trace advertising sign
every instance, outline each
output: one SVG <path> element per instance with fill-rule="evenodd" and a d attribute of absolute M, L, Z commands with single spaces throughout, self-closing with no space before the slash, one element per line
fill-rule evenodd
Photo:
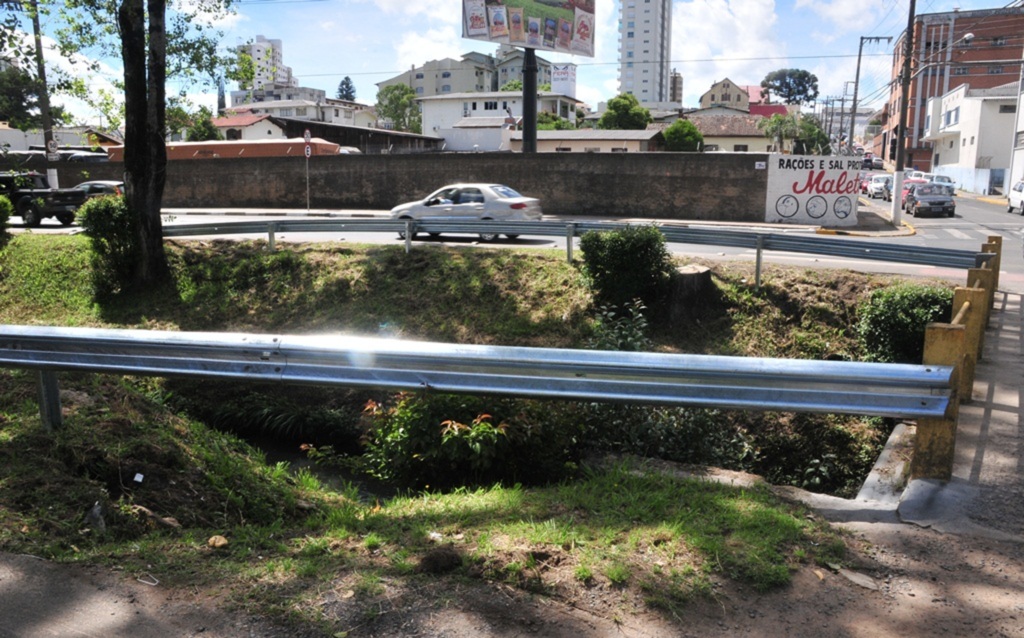
<path fill-rule="evenodd" d="M 859 193 L 859 173 L 862 163 L 859 157 L 806 156 L 773 154 L 769 162 L 765 221 L 769 222 L 816 225 L 829 227 L 852 226 L 857 225 L 857 209 Z"/>
<path fill-rule="evenodd" d="M 595 0 L 463 0 L 463 37 L 536 49 L 594 57 Z"/>
<path fill-rule="evenodd" d="M 576 65 L 572 64 L 552 64 L 552 77 L 551 82 L 552 92 L 576 98 Z"/>

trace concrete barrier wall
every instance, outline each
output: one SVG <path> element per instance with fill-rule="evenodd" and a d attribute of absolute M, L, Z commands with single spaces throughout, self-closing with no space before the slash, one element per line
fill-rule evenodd
<path fill-rule="evenodd" d="M 540 200 L 546 214 L 595 216 L 763 222 L 768 171 L 754 167 L 769 160 L 767 154 L 723 153 L 700 154 L 678 153 L 531 154 L 480 153 L 311 157 L 308 161 L 310 202 L 312 208 L 361 209 L 385 209 L 424 196 L 444 184 L 461 181 L 501 182 Z M 238 208 L 306 208 L 306 158 L 253 158 L 170 161 L 164 203 L 166 207 Z M 71 186 L 87 179 L 121 179 L 123 168 L 120 163 L 64 164 L 57 164 L 61 186 Z"/>

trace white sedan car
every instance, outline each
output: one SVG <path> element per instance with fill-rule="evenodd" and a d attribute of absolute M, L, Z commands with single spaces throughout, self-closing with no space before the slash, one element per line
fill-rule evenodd
<path fill-rule="evenodd" d="M 391 219 L 404 219 L 442 221 L 490 220 L 507 221 L 539 221 L 543 217 L 539 199 L 523 196 L 512 188 L 499 184 L 467 183 L 448 185 L 432 193 L 424 199 L 399 205 L 391 210 Z M 492 241 L 497 237 L 497 233 L 480 233 L 481 241 Z M 508 234 L 510 240 L 519 236 L 514 234 Z M 431 233 L 434 237 L 440 233 Z M 405 233 L 399 235 L 404 239 Z"/>

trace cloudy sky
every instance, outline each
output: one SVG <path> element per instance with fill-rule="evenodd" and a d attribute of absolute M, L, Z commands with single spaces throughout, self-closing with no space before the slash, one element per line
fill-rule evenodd
<path fill-rule="evenodd" d="M 741 85 L 758 84 L 768 72 L 781 68 L 803 68 L 818 76 L 821 96 L 851 94 L 861 36 L 892 37 L 892 43 L 906 26 L 909 0 L 674 0 L 673 9 L 671 64 L 684 78 L 684 106 L 693 106 L 713 82 L 727 77 Z M 377 83 L 430 60 L 459 56 L 470 51 L 494 53 L 496 45 L 461 38 L 461 0 L 242 0 L 235 5 L 237 13 L 219 23 L 225 48 L 262 36 L 283 41 L 284 63 L 292 68 L 301 85 L 323 89 L 332 97 L 346 75 L 354 81 L 358 102 L 374 103 Z M 617 44 L 618 0 L 597 0 L 596 57 L 588 58 L 543 52 L 537 54 L 553 62 L 577 64 L 577 97 L 592 107 L 618 94 L 618 57 Z M 893 44 L 884 42 L 865 44 L 859 92 L 860 103 L 881 105 L 886 99 Z M 1006 6 L 1007 2 L 969 0 L 917 0 L 917 14 Z M 215 93 L 195 97 L 195 101 L 215 105 Z M 80 118 L 94 120 L 95 116 L 74 109 Z M 89 79 L 92 86 L 102 86 L 102 76 Z M 110 70 L 116 73 L 118 61 L 109 60 Z"/>

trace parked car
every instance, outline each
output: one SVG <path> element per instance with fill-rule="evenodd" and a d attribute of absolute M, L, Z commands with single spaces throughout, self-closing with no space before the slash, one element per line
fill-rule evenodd
<path fill-rule="evenodd" d="M 872 152 L 867 152 L 863 154 L 862 163 L 862 168 L 868 170 L 872 170 L 874 167 L 873 162 L 874 156 Z"/>
<path fill-rule="evenodd" d="M 955 202 L 951 193 L 951 188 L 945 185 L 928 182 L 911 185 L 906 197 L 905 207 L 909 215 L 920 215 L 926 213 L 953 217 L 955 213 Z"/>
<path fill-rule="evenodd" d="M 437 221 L 463 221 L 471 219 L 511 221 L 538 221 L 543 217 L 539 199 L 524 196 L 508 186 L 499 184 L 467 183 L 447 185 L 428 195 L 425 199 L 401 204 L 391 210 L 391 219 L 427 219 Z M 493 241 L 498 235 L 494 233 L 480 233 L 481 241 Z M 518 234 L 506 234 L 509 239 L 517 238 Z M 403 231 L 399 237 L 406 238 Z M 435 236 L 441 233 L 430 233 Z"/>
<path fill-rule="evenodd" d="M 55 217 L 63 225 L 70 225 L 74 220 L 76 211 L 86 198 L 82 192 L 71 188 L 56 189 L 51 188 L 46 175 L 33 171 L 0 171 L 0 194 L 8 198 L 25 225 L 29 227 L 39 227 L 44 218 Z"/>
<path fill-rule="evenodd" d="M 64 159 L 69 162 L 109 162 L 109 157 L 106 152 L 75 152 L 67 155 Z"/>
<path fill-rule="evenodd" d="M 92 198 L 107 195 L 121 195 L 124 190 L 124 184 L 122 181 L 110 180 L 97 180 L 80 183 L 72 188 L 85 191 L 87 198 Z"/>
<path fill-rule="evenodd" d="M 880 198 L 886 201 L 890 201 L 892 192 L 892 177 L 887 174 L 882 175 L 874 175 L 868 185 L 867 194 L 871 199 Z"/>
<path fill-rule="evenodd" d="M 877 170 L 884 169 L 884 158 L 877 156 L 872 157 L 872 168 Z"/>
<path fill-rule="evenodd" d="M 914 170 L 912 171 L 907 171 L 905 174 L 905 179 L 925 179 L 924 177 L 925 173 L 922 171 L 918 171 Z"/>
<path fill-rule="evenodd" d="M 955 195 L 955 183 L 952 178 L 946 175 L 942 175 L 933 173 L 924 173 L 921 178 L 934 183 L 939 183 L 949 187 L 954 191 L 952 194 Z"/>
<path fill-rule="evenodd" d="M 1012 213 L 1015 207 L 1017 209 L 1024 215 L 1024 180 L 1019 180 L 1010 190 L 1008 194 L 1008 212 Z"/>
<path fill-rule="evenodd" d="M 927 183 L 926 180 L 920 179 L 905 179 L 902 184 L 901 203 L 901 208 L 906 208 L 906 204 L 908 192 L 914 185 Z"/>

